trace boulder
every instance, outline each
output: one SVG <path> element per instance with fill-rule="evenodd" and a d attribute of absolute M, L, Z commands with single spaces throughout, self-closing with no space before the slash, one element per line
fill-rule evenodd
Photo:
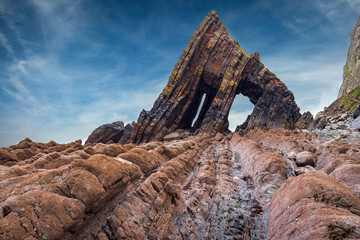
<path fill-rule="evenodd" d="M 172 132 L 174 133 L 166 134 L 168 135 L 164 136 L 163 140 L 165 141 L 169 141 L 176 140 L 181 138 L 180 134 L 176 132 Z"/>
<path fill-rule="evenodd" d="M 271 200 L 270 215 L 267 238 L 268 240 L 283 239 L 356 239 L 360 238 L 360 200 L 353 194 L 351 190 L 322 171 L 309 171 L 299 176 L 288 179 L 274 195 Z"/>
<path fill-rule="evenodd" d="M 102 125 L 94 130 L 89 136 L 85 143 L 106 143 L 109 141 L 117 142 L 120 140 L 124 133 L 124 124 L 122 121 L 118 121 L 110 124 L 106 124 Z"/>
<path fill-rule="evenodd" d="M 295 175 L 299 175 L 305 173 L 309 171 L 315 170 L 312 166 L 308 165 L 304 166 L 306 167 L 298 167 L 294 169 L 294 171 Z"/>
<path fill-rule="evenodd" d="M 306 166 L 307 165 L 314 166 L 314 154 L 308 151 L 304 151 L 297 154 L 296 155 L 296 164 L 300 167 Z"/>

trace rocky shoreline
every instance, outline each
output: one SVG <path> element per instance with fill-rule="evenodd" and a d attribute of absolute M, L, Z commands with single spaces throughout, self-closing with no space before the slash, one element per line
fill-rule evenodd
<path fill-rule="evenodd" d="M 126 239 L 300 239 L 360 239 L 360 92 L 356 88 L 340 98 L 314 118 L 309 111 L 301 115 L 292 93 L 282 82 L 261 63 L 258 52 L 250 55 L 229 35 L 215 11 L 211 11 L 205 18 L 189 42 L 166 86 L 150 111 L 142 111 L 137 122 L 125 125 L 120 121 L 103 125 L 95 129 L 84 144 L 80 140 L 65 144 L 34 142 L 28 138 L 15 145 L 0 149 L 0 239 L 86 239 L 103 240 Z M 228 114 L 236 94 L 246 95 L 254 105 L 254 110 L 245 122 L 233 133 L 228 130 Z M 200 106 L 202 96 L 206 96 L 197 120 L 195 116 Z"/>

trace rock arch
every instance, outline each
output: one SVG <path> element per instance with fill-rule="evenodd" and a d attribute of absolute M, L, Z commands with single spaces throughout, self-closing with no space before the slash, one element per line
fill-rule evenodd
<path fill-rule="evenodd" d="M 231 37 L 215 11 L 211 11 L 204 19 L 193 35 L 171 74 L 167 85 L 161 93 L 150 111 L 142 110 L 131 136 L 131 141 L 135 143 L 146 142 L 153 140 L 161 140 L 167 134 L 178 129 L 190 129 L 198 109 L 203 95 L 207 94 L 198 118 L 193 127 L 195 132 L 206 132 L 212 134 L 228 130 L 228 115 L 236 94 L 242 94 L 248 97 L 255 106 L 253 112 L 242 126 L 245 129 L 257 129 L 285 128 L 292 129 L 301 115 L 292 94 L 282 82 L 261 63 L 258 53 L 250 55 Z"/>

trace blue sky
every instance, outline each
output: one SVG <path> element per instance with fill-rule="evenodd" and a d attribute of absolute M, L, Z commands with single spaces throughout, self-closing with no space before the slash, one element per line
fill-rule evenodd
<path fill-rule="evenodd" d="M 283 81 L 294 94 L 301 111 L 311 111 L 314 115 L 335 100 L 342 80 L 342 68 L 346 60 L 350 33 L 360 13 L 360 0 L 320 0 L 188 1 L 153 0 L 149 1 L 93 0 L 0 0 L 0 146 L 8 146 L 28 137 L 35 141 L 47 142 L 51 140 L 62 143 L 87 138 L 93 129 L 102 124 L 120 120 L 127 122 L 135 120 L 142 109 L 149 110 L 165 85 L 173 68 L 191 36 L 206 14 L 213 9 L 217 11 L 229 32 L 248 53 L 260 52 L 261 61 Z M 244 97 L 238 96 L 235 100 L 229 119 L 232 128 L 241 123 L 252 110 L 252 104 Z"/>

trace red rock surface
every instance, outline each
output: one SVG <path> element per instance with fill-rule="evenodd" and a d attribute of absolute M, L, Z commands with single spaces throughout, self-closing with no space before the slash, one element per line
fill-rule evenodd
<path fill-rule="evenodd" d="M 210 239 L 310 239 L 327 238 L 339 235 L 355 239 L 360 237 L 360 180 L 359 143 L 320 142 L 317 135 L 296 130 L 277 129 L 268 131 L 257 130 L 236 133 L 230 138 L 218 133 L 215 137 L 205 135 L 170 141 L 155 141 L 139 145 L 130 144 L 124 145 L 99 143 L 82 145 L 78 142 L 66 144 L 46 143 L 35 143 L 28 139 L 8 148 L 2 148 L 3 160 L 0 170 L 0 239 Z M 303 170 L 296 164 L 296 156 L 305 151 L 312 154 L 316 171 L 307 166 Z"/>
<path fill-rule="evenodd" d="M 143 111 L 131 134 L 131 140 L 138 144 L 125 144 L 129 139 L 131 130 L 118 136 L 116 126 L 105 126 L 94 131 L 87 144 L 83 145 L 78 141 L 66 144 L 48 143 L 38 143 L 25 139 L 16 145 L 0 149 L 0 239 L 92 239 L 96 240 L 133 239 L 360 239 L 360 143 L 356 141 L 343 142 L 330 140 L 325 142 L 314 132 L 271 128 L 300 128 L 310 125 L 313 117 L 306 113 L 301 118 L 292 94 L 281 81 L 261 64 L 257 54 L 249 56 L 229 34 L 213 10 L 200 25 L 180 59 L 164 90 L 160 95 L 150 112 Z M 239 131 L 233 134 L 226 132 L 228 113 L 235 95 L 240 93 L 248 96 L 255 105 L 253 112 Z M 198 120 L 191 126 L 203 94 L 207 94 Z"/>
<path fill-rule="evenodd" d="M 360 199 L 355 196 L 351 190 L 322 171 L 311 171 L 302 175 L 288 179 L 280 189 L 274 195 L 271 202 L 271 208 L 267 239 L 325 239 L 333 237 L 329 239 L 343 239 L 347 238 L 360 239 Z"/>

